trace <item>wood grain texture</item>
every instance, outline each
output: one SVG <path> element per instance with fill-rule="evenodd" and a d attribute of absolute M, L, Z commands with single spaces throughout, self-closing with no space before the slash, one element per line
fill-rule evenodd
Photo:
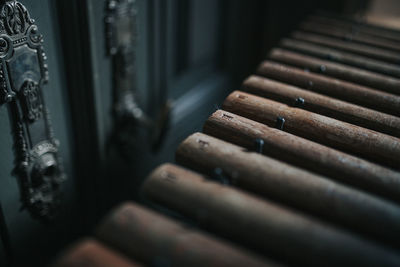
<path fill-rule="evenodd" d="M 400 97 L 396 95 L 383 92 L 363 86 L 314 73 L 307 72 L 301 69 L 269 61 L 265 61 L 258 67 L 257 74 L 306 89 L 315 92 L 369 108 L 397 116 L 400 116 Z"/>
<path fill-rule="evenodd" d="M 186 225 L 181 224 L 145 208 L 133 203 L 124 203 L 108 215 L 96 230 L 96 236 L 108 244 L 116 248 L 132 258 L 136 258 L 147 265 L 152 266 L 240 266 L 277 266 L 271 262 L 261 259 L 246 251 L 228 244 L 205 233 L 192 229 Z"/>
<path fill-rule="evenodd" d="M 229 143 L 201 133 L 195 133 L 184 140 L 178 148 L 176 154 L 176 160 L 180 164 L 205 174 L 212 175 L 214 169 L 219 168 L 223 169 L 223 175 L 227 175 L 232 184 L 265 197 L 280 201 L 289 206 L 297 208 L 325 218 L 331 222 L 335 222 L 367 235 L 373 236 L 379 240 L 397 245 L 400 234 L 400 207 L 394 204 L 355 189 L 348 187 L 324 177 L 309 172 Z"/>
<path fill-rule="evenodd" d="M 385 197 L 400 202 L 400 173 L 339 151 L 274 128 L 269 127 L 265 125 L 232 113 L 222 110 L 218 110 L 210 116 L 206 122 L 203 129 L 204 133 L 230 142 L 246 148 L 250 150 L 254 150 L 254 140 L 259 138 L 265 142 L 263 152 L 264 154 L 280 160 L 344 182 Z"/>
<path fill-rule="evenodd" d="M 359 43 L 376 47 L 390 51 L 400 53 L 400 41 L 389 40 L 385 38 L 380 37 L 361 32 L 349 31 L 338 26 L 322 24 L 317 22 L 305 21 L 300 24 L 298 28 L 299 30 L 332 37 L 347 41 L 349 43 Z"/>
<path fill-rule="evenodd" d="M 290 107 L 284 104 L 243 92 L 235 91 L 228 96 L 223 104 L 223 109 L 265 124 L 274 128 L 278 117 L 282 117 L 285 119 L 284 130 L 285 131 L 322 144 L 371 160 L 378 162 L 381 164 L 395 168 L 400 168 L 400 139 L 347 123 L 301 109 Z"/>
<path fill-rule="evenodd" d="M 306 54 L 324 59 L 332 60 L 332 61 L 353 66 L 367 70 L 388 75 L 393 77 L 400 78 L 400 67 L 394 64 L 390 64 L 382 61 L 372 59 L 364 56 L 360 56 L 352 53 L 345 52 L 335 49 L 298 40 L 285 38 L 281 40 L 279 46 L 287 49 L 292 50 Z"/>
<path fill-rule="evenodd" d="M 395 266 L 400 264 L 400 258 L 393 251 L 379 247 L 373 244 L 349 234 L 321 223 L 315 220 L 268 201 L 263 200 L 227 186 L 212 182 L 193 172 L 170 164 L 165 164 L 153 171 L 144 183 L 142 191 L 147 198 L 157 203 L 182 213 L 196 220 L 204 226 L 209 228 L 268 255 L 272 255 L 298 265 L 307 264 L 330 266 L 336 265 L 357 265 L 368 266 L 379 265 Z"/>
<path fill-rule="evenodd" d="M 305 102 L 300 108 L 343 121 L 376 131 L 388 134 L 393 136 L 400 137 L 400 117 L 394 116 L 356 105 L 302 89 L 301 88 L 289 85 L 259 76 L 252 75 L 244 81 L 242 88 L 246 92 L 271 99 L 277 101 L 293 106 L 297 98 L 303 98 Z"/>
<path fill-rule="evenodd" d="M 376 25 L 368 24 L 361 21 L 352 21 L 320 15 L 312 15 L 307 18 L 307 21 L 315 23 L 319 23 L 331 26 L 340 27 L 350 32 L 358 32 L 363 33 L 382 38 L 398 42 L 400 42 L 400 31 L 383 27 Z"/>
<path fill-rule="evenodd" d="M 51 266 L 56 267 L 109 267 L 113 266 L 124 267 L 130 267 L 143 266 L 138 263 L 128 259 L 124 256 L 106 247 L 99 242 L 93 239 L 86 239 L 73 246 L 72 248 L 65 252 L 66 253 Z"/>
<path fill-rule="evenodd" d="M 343 40 L 339 40 L 335 38 L 322 36 L 320 35 L 308 33 L 300 31 L 296 31 L 291 34 L 292 38 L 313 43 L 346 51 L 369 57 L 375 59 L 383 61 L 394 64 L 399 64 L 400 60 L 400 53 L 390 51 L 385 49 L 374 47 L 369 45 L 347 42 Z"/>
<path fill-rule="evenodd" d="M 358 84 L 363 85 L 382 91 L 398 95 L 400 94 L 400 79 L 395 78 L 377 73 L 333 62 L 328 60 L 324 60 L 283 49 L 275 48 L 269 54 L 269 58 L 275 61 L 305 69 L 307 69 L 312 72 L 319 73 L 328 76 L 333 77 Z"/>

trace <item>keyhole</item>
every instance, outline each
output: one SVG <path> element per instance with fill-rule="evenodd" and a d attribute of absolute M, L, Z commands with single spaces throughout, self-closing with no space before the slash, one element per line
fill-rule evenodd
<path fill-rule="evenodd" d="M 55 175 L 57 171 L 56 166 L 54 165 L 50 165 L 52 166 L 48 166 L 47 169 L 46 167 L 43 173 L 44 176 L 51 177 Z"/>
<path fill-rule="evenodd" d="M 52 179 L 57 173 L 57 169 L 55 165 L 51 165 L 43 169 L 37 168 L 36 168 L 33 170 L 31 179 L 32 185 L 35 188 L 43 186 L 43 184 Z"/>

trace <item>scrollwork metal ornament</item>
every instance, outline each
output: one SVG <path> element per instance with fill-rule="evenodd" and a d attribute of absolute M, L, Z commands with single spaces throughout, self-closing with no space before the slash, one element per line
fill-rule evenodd
<path fill-rule="evenodd" d="M 137 10 L 135 4 L 136 0 L 108 0 L 106 8 L 107 15 L 105 19 L 106 39 L 106 47 L 107 55 L 112 59 L 113 91 L 114 98 L 113 109 L 115 127 L 111 141 L 119 146 L 119 150 L 123 156 L 129 158 L 132 153 L 138 144 L 135 137 L 138 132 L 143 129 L 150 130 L 151 145 L 154 150 L 159 147 L 168 127 L 171 105 L 171 101 L 166 101 L 160 111 L 157 120 L 153 120 L 139 105 L 137 99 L 136 45 L 138 37 L 137 28 Z"/>
<path fill-rule="evenodd" d="M 106 42 L 107 54 L 112 58 L 114 97 L 114 114 L 117 120 L 127 117 L 136 117 L 139 119 L 144 114 L 137 112 L 138 108 L 135 101 L 136 81 L 135 59 L 136 39 L 136 10 L 134 7 L 135 0 L 109 0 L 107 3 L 107 16 L 105 20 L 106 30 Z"/>
<path fill-rule="evenodd" d="M 43 38 L 25 6 L 16 0 L 5 2 L 0 8 L 0 104 L 8 103 L 13 128 L 15 159 L 16 165 L 13 172 L 18 179 L 23 207 L 29 210 L 32 216 L 44 220 L 48 220 L 54 218 L 60 199 L 60 185 L 66 179 L 58 152 L 59 142 L 54 138 L 48 112 L 42 94 L 42 86 L 48 82 L 49 77 L 45 54 L 43 50 Z"/>

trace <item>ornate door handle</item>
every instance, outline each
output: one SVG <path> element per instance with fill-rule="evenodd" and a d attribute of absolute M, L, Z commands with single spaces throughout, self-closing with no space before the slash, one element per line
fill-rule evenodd
<path fill-rule="evenodd" d="M 134 6 L 135 0 L 109 0 L 107 3 L 107 15 L 105 19 L 107 52 L 112 61 L 114 102 L 113 109 L 115 125 L 113 141 L 120 144 L 121 149 L 137 145 L 134 138 L 135 134 L 139 128 L 145 128 L 151 132 L 151 144 L 154 150 L 160 145 L 168 128 L 171 102 L 166 101 L 161 109 L 156 120 L 151 119 L 138 104 L 136 93 L 136 68 L 137 16 L 137 12 Z"/>
<path fill-rule="evenodd" d="M 17 1 L 7 1 L 0 8 L 0 104 L 8 103 L 14 139 L 14 148 L 16 156 L 16 165 L 13 173 L 17 176 L 21 192 L 23 207 L 27 208 L 33 217 L 47 220 L 52 218 L 55 214 L 59 200 L 60 186 L 65 177 L 58 153 L 59 142 L 53 136 L 48 113 L 42 93 L 42 86 L 48 82 L 48 72 L 45 54 L 43 50 L 43 36 L 39 34 L 38 28 L 25 6 Z"/>

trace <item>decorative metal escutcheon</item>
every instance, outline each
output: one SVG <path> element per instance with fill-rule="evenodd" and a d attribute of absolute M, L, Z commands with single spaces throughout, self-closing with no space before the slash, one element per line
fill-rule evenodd
<path fill-rule="evenodd" d="M 42 46 L 43 38 L 25 6 L 17 1 L 6 1 L 0 8 L 0 104 L 8 103 L 13 131 L 15 156 L 16 155 L 14 174 L 18 179 L 23 205 L 31 214 L 35 218 L 46 220 L 53 218 L 59 204 L 60 186 L 65 177 L 58 153 L 59 142 L 54 138 L 48 112 L 42 94 L 42 86 L 48 82 L 48 71 L 46 63 L 46 57 Z"/>
<path fill-rule="evenodd" d="M 136 142 L 135 136 L 140 128 L 144 128 L 152 132 L 148 135 L 152 138 L 150 142 L 154 150 L 159 147 L 167 130 L 170 118 L 171 102 L 167 100 L 161 108 L 157 119 L 154 120 L 142 110 L 137 101 L 136 45 L 138 36 L 137 31 L 137 10 L 135 7 L 135 0 L 108 0 L 106 9 L 107 15 L 105 19 L 106 37 L 106 45 L 107 55 L 111 57 L 112 63 L 113 87 L 113 110 L 115 126 L 112 141 L 117 144 L 121 153 L 124 156 L 129 158 L 128 154 L 135 150 Z"/>

